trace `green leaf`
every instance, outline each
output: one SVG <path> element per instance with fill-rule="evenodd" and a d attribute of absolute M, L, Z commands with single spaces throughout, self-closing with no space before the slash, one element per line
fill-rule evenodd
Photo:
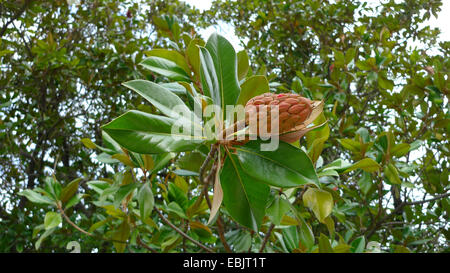
<path fill-rule="evenodd" d="M 138 199 L 139 208 L 140 212 L 141 220 L 143 221 L 149 217 L 153 209 L 154 203 L 154 197 L 151 189 L 149 185 L 149 183 L 145 183 L 140 189 L 137 197 Z"/>
<path fill-rule="evenodd" d="M 154 56 L 163 58 L 171 61 L 178 65 L 180 67 L 188 74 L 190 73 L 190 70 L 188 65 L 184 56 L 178 52 L 174 50 L 162 49 L 154 49 L 149 51 L 143 52 L 148 56 Z"/>
<path fill-rule="evenodd" d="M 392 90 L 394 86 L 394 82 L 393 81 L 388 79 L 383 75 L 380 72 L 378 75 L 378 83 L 381 88 L 389 90 Z"/>
<path fill-rule="evenodd" d="M 154 159 L 155 165 L 153 169 L 152 170 L 151 174 L 156 173 L 160 170 L 164 168 L 170 160 L 176 156 L 176 154 L 174 153 L 162 153 L 154 155 Z"/>
<path fill-rule="evenodd" d="M 322 152 L 324 145 L 325 141 L 329 138 L 330 130 L 328 124 L 324 124 L 323 128 L 310 131 L 310 132 L 306 133 L 306 139 L 308 151 L 308 154 L 314 164 L 316 162 Z M 323 112 L 313 121 L 314 125 L 322 124 L 326 122 L 326 118 Z"/>
<path fill-rule="evenodd" d="M 206 48 L 200 46 L 200 61 L 201 65 L 200 67 L 200 71 L 202 86 L 205 95 L 211 98 L 214 104 L 222 107 L 222 95 L 220 92 L 219 84 L 215 69 L 214 63 L 210 53 Z"/>
<path fill-rule="evenodd" d="M 186 56 L 190 65 L 191 65 L 196 77 L 200 77 L 200 56 L 199 49 L 198 45 L 203 47 L 205 43 L 203 40 L 197 38 L 192 40 L 191 40 L 187 48 L 186 49 Z"/>
<path fill-rule="evenodd" d="M 338 139 L 338 141 L 344 148 L 353 152 L 359 152 L 360 150 L 360 142 L 356 141 L 352 139 Z"/>
<path fill-rule="evenodd" d="M 277 150 L 273 151 L 261 151 L 261 145 L 268 142 L 258 140 L 249 142 L 243 146 L 236 147 L 237 155 L 245 172 L 250 176 L 260 181 L 273 186 L 285 188 L 286 187 L 295 187 L 306 184 L 318 184 L 318 178 L 314 168 L 310 159 L 304 151 L 284 142 L 280 142 Z"/>
<path fill-rule="evenodd" d="M 79 184 L 79 182 L 83 179 L 81 178 L 77 178 L 72 181 L 65 187 L 61 190 L 60 200 L 64 203 L 70 200 L 77 191 Z"/>
<path fill-rule="evenodd" d="M 290 207 L 288 201 L 278 195 L 277 195 L 271 204 L 266 210 L 266 212 L 272 222 L 276 225 L 280 225 L 283 216 L 289 211 Z"/>
<path fill-rule="evenodd" d="M 362 253 L 364 251 L 365 247 L 365 237 L 363 236 L 361 236 L 352 241 L 350 251 L 353 253 Z"/>
<path fill-rule="evenodd" d="M 223 202 L 225 207 L 232 218 L 240 224 L 253 230 L 257 230 L 260 225 L 265 214 L 266 203 L 269 195 L 269 187 L 266 185 L 247 175 L 242 168 L 237 157 L 233 154 L 229 154 L 224 163 L 221 173 L 220 179 L 223 191 Z"/>
<path fill-rule="evenodd" d="M 68 201 L 65 206 L 65 210 L 66 210 L 75 205 L 79 203 L 83 197 L 83 195 L 82 194 L 78 194 L 74 196 L 70 199 Z"/>
<path fill-rule="evenodd" d="M 295 226 L 291 226 L 282 230 L 283 239 L 285 246 L 289 252 L 291 252 L 299 246 L 299 235 L 296 227 Z"/>
<path fill-rule="evenodd" d="M 110 222 L 115 218 L 111 217 L 109 217 L 105 219 L 97 222 L 92 225 L 89 229 L 88 232 L 92 233 L 93 232 L 99 228 L 103 226 L 109 222 Z"/>
<path fill-rule="evenodd" d="M 44 225 L 46 230 L 48 230 L 57 227 L 62 221 L 61 215 L 59 213 L 55 212 L 47 212 L 44 219 Z"/>
<path fill-rule="evenodd" d="M 409 152 L 411 147 L 410 144 L 405 143 L 402 143 L 398 144 L 393 147 L 392 147 L 390 151 L 392 156 L 401 157 L 405 155 Z"/>
<path fill-rule="evenodd" d="M 329 240 L 327 236 L 321 233 L 319 239 L 319 253 L 334 253 L 333 249 L 332 248 Z"/>
<path fill-rule="evenodd" d="M 185 219 L 189 219 L 188 218 L 185 213 L 183 209 L 178 203 L 174 202 L 170 202 L 167 207 L 167 211 L 172 212 Z"/>
<path fill-rule="evenodd" d="M 358 185 L 361 190 L 364 194 L 367 194 L 370 189 L 372 185 L 372 179 L 370 173 L 363 171 L 361 177 L 358 181 Z"/>
<path fill-rule="evenodd" d="M 371 65 L 366 61 L 362 61 L 358 60 L 356 63 L 356 66 L 361 70 L 365 71 L 369 71 L 373 69 Z"/>
<path fill-rule="evenodd" d="M 123 83 L 123 85 L 129 88 L 137 93 L 143 97 L 152 104 L 165 115 L 172 118 L 176 119 L 183 118 L 191 118 L 191 112 L 189 109 L 179 97 L 172 92 L 158 84 L 149 81 L 143 80 L 134 80 Z M 176 108 L 179 111 L 175 111 Z"/>
<path fill-rule="evenodd" d="M 41 204 L 45 204 L 56 205 L 54 204 L 56 203 L 46 196 L 44 196 L 32 190 L 28 189 L 18 193 L 19 195 L 24 196 L 30 201 L 34 203 Z"/>
<path fill-rule="evenodd" d="M 102 127 L 114 140 L 128 150 L 142 154 L 148 154 L 174 152 L 189 151 L 193 149 L 204 140 L 204 137 L 195 137 L 190 135 L 190 132 L 172 133 L 172 128 L 177 121 L 173 119 L 165 117 L 149 114 L 139 111 L 131 110 Z M 188 129 L 191 124 L 188 124 Z"/>
<path fill-rule="evenodd" d="M 117 253 L 122 253 L 124 250 L 126 246 L 126 242 L 130 234 L 130 227 L 127 221 L 123 221 L 116 230 L 113 234 L 112 239 L 114 239 L 113 244 L 116 249 Z"/>
<path fill-rule="evenodd" d="M 298 217 L 301 223 L 300 222 L 299 238 L 301 243 L 309 250 L 313 247 L 315 242 L 314 235 L 311 228 L 309 224 L 300 217 Z"/>
<path fill-rule="evenodd" d="M 355 163 L 345 170 L 344 173 L 346 173 L 356 169 L 361 169 L 367 172 L 374 172 L 378 170 L 381 166 L 374 160 L 370 158 L 365 158 Z"/>
<path fill-rule="evenodd" d="M 185 81 L 190 82 L 190 78 L 188 74 L 184 70 L 182 67 L 178 66 L 175 62 L 162 58 L 153 56 L 146 59 L 141 62 L 140 65 L 149 70 L 155 73 L 159 74 L 168 78 L 172 80 L 179 81 Z"/>
<path fill-rule="evenodd" d="M 245 81 L 241 86 L 241 91 L 237 100 L 237 104 L 245 106 L 245 105 L 252 97 L 266 93 L 270 92 L 269 83 L 266 77 L 262 75 L 254 75 L 256 76 L 252 76 L 245 80 Z"/>
<path fill-rule="evenodd" d="M 47 193 L 55 200 L 59 200 L 61 192 L 61 184 L 54 178 L 56 177 L 46 177 L 44 180 L 44 188 Z"/>
<path fill-rule="evenodd" d="M 183 210 L 187 209 L 188 204 L 188 200 L 187 195 L 184 191 L 173 183 L 170 182 L 168 186 L 168 196 L 170 201 L 173 201 L 177 203 Z"/>
<path fill-rule="evenodd" d="M 237 53 L 238 75 L 238 79 L 240 82 L 243 78 L 244 79 L 248 72 L 249 68 L 249 58 L 246 51 L 244 50 L 243 50 Z"/>
<path fill-rule="evenodd" d="M 237 57 L 234 49 L 230 42 L 225 38 L 214 32 L 209 38 L 205 46 L 205 47 L 209 52 L 214 65 L 218 87 L 218 93 L 220 97 L 220 100 L 216 98 L 212 97 L 215 104 L 219 105 L 225 113 L 225 105 L 235 105 L 240 92 L 237 70 Z"/>
<path fill-rule="evenodd" d="M 401 184 L 401 182 L 397 168 L 391 163 L 387 164 L 384 169 L 384 174 L 387 178 L 392 184 Z"/>
<path fill-rule="evenodd" d="M 35 248 L 37 251 L 40 247 L 40 246 L 44 240 L 56 230 L 56 228 L 52 228 L 54 229 L 49 229 L 44 232 L 36 242 L 35 244 Z"/>
<path fill-rule="evenodd" d="M 136 183 L 129 183 L 131 184 L 122 185 L 116 192 L 114 196 L 114 205 L 115 207 L 119 207 L 119 206 L 124 199 L 135 190 L 138 184 Z"/>
<path fill-rule="evenodd" d="M 303 195 L 303 201 L 305 206 L 311 209 L 316 217 L 320 222 L 324 223 L 324 219 L 331 214 L 332 209 L 334 204 L 332 195 L 327 191 L 315 188 L 308 188 Z"/>
<path fill-rule="evenodd" d="M 90 149 L 95 149 L 97 146 L 88 138 L 84 138 L 82 140 L 81 138 L 81 142 L 85 145 L 84 146 Z"/>

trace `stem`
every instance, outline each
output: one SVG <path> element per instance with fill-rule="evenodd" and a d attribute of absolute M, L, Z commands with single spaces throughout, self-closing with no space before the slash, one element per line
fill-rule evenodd
<path fill-rule="evenodd" d="M 275 226 L 273 223 L 272 223 L 269 228 L 264 238 L 263 242 L 259 251 L 259 253 L 262 253 L 263 252 L 270 237 L 272 231 Z"/>
<path fill-rule="evenodd" d="M 405 206 L 408 206 L 417 205 L 442 199 L 447 197 L 450 196 L 450 193 L 444 193 L 446 194 L 437 195 L 436 197 L 429 199 L 419 201 L 409 202 L 403 202 L 393 211 L 389 214 L 384 217 L 379 221 L 376 224 L 370 231 L 367 236 L 367 238 L 369 238 L 375 233 L 377 229 L 381 227 L 383 223 L 392 217 Z"/>
<path fill-rule="evenodd" d="M 163 215 L 159 210 L 155 208 L 156 211 L 161 220 L 168 225 L 183 237 L 192 242 L 201 248 L 208 252 L 213 253 L 214 253 L 214 251 L 201 243 L 192 238 L 177 227 L 166 218 Z"/>
<path fill-rule="evenodd" d="M 128 244 L 127 242 L 106 238 L 99 236 L 97 236 L 91 233 L 86 231 L 71 221 L 69 217 L 66 215 L 59 202 L 57 203 L 57 207 L 63 217 L 67 222 L 68 223 L 77 230 L 86 235 L 91 237 L 106 241 L 117 242 L 117 243 Z"/>
<path fill-rule="evenodd" d="M 153 253 L 158 253 L 157 251 L 146 244 L 140 239 L 140 236 L 137 236 L 137 243 L 141 246 Z"/>

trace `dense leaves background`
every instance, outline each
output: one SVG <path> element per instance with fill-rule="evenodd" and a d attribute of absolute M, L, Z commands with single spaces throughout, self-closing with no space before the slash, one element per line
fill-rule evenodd
<path fill-rule="evenodd" d="M 63 251 L 69 241 L 80 241 L 83 252 L 147 251 L 140 241 L 159 251 L 198 251 L 204 249 L 188 241 L 152 212 L 153 206 L 166 212 L 169 219 L 193 238 L 218 251 L 257 251 L 265 244 L 265 251 L 299 252 L 310 251 L 360 252 L 370 249 L 368 242 L 377 242 L 387 252 L 448 252 L 449 178 L 449 42 L 437 43 L 438 31 L 422 23 L 438 13 L 441 2 L 420 0 L 389 1 L 373 9 L 361 1 L 298 1 L 291 3 L 276 1 L 216 1 L 211 9 L 202 13 L 178 1 L 81 1 L 80 6 L 70 5 L 65 1 L 1 1 L 0 50 L 1 71 L 0 80 L 0 225 L 2 230 L 0 248 L 2 252 Z M 225 187 L 223 217 L 208 227 L 205 220 L 206 203 L 196 203 L 199 189 L 198 173 L 208 151 L 208 145 L 186 154 L 165 153 L 154 156 L 111 156 L 122 152 L 113 140 L 102 134 L 100 127 L 130 109 L 169 115 L 148 98 L 139 96 L 121 84 L 136 79 L 165 83 L 176 81 L 192 82 L 194 90 L 209 86 L 204 92 L 222 104 L 213 92 L 231 92 L 225 99 L 239 102 L 237 89 L 279 92 L 295 92 L 313 99 L 327 98 L 322 119 L 328 121 L 328 127 L 308 133 L 300 142 L 315 165 L 323 189 L 304 186 L 279 192 L 262 185 L 254 190 L 255 198 L 267 194 L 270 199 L 265 210 L 253 212 L 266 215 L 260 224 L 243 214 L 241 221 L 230 216 L 245 205 L 231 207 Z M 237 52 L 238 79 L 227 80 L 225 91 L 208 84 L 202 76 L 210 72 L 200 65 L 221 40 L 210 40 L 187 68 L 177 58 L 151 49 L 168 48 L 194 57 L 196 44 L 205 45 L 201 38 L 191 45 L 187 42 L 199 29 L 222 21 L 233 25 L 247 52 Z M 123 184 L 115 192 L 114 200 L 120 204 L 136 187 L 130 181 L 135 166 L 142 166 L 154 184 L 167 191 L 140 187 L 136 198 L 144 225 L 131 230 L 129 220 L 120 209 L 102 204 L 107 179 Z M 32 195 L 40 204 L 31 203 L 18 192 L 36 187 L 55 193 L 66 207 L 67 217 L 96 236 L 87 236 L 64 222 L 60 229 L 61 215 L 38 196 Z M 232 169 L 232 160 L 244 160 L 251 144 L 226 160 L 223 169 Z M 81 201 L 69 209 L 70 200 L 77 186 Z M 168 84 L 167 88 L 176 94 L 186 94 L 185 87 Z M 232 171 L 222 171 L 222 180 L 236 181 Z M 254 171 L 251 177 L 258 180 L 271 176 Z M 255 225 L 262 224 L 258 232 L 246 229 Z M 225 55 L 230 57 L 230 49 L 223 45 Z M 222 245 L 221 233 L 230 246 Z M 56 178 L 63 186 L 62 191 L 54 182 Z M 210 56 L 213 61 L 221 56 Z M 118 243 L 129 239 L 129 244 Z"/>

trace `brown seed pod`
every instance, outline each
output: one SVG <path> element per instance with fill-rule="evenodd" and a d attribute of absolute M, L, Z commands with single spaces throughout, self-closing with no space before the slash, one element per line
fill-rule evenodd
<path fill-rule="evenodd" d="M 246 117 L 245 124 L 248 128 L 247 132 L 251 135 L 263 136 L 260 134 L 279 135 L 281 140 L 292 142 L 298 139 L 311 129 L 306 127 L 312 123 L 323 110 L 323 101 L 312 101 L 298 94 L 286 93 L 279 94 L 265 93 L 249 100 L 245 106 Z M 250 125 L 250 122 L 254 123 L 256 120 L 257 124 Z M 240 144 L 244 144 L 249 140 L 247 139 Z M 264 129 L 261 134 L 260 129 Z M 270 132 L 273 128 L 274 132 Z M 278 130 L 275 129 L 277 125 Z M 272 123 L 272 118 L 274 122 Z"/>

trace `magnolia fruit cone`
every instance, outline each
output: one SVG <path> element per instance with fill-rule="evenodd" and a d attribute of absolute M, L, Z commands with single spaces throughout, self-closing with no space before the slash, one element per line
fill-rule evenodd
<path fill-rule="evenodd" d="M 249 100 L 245 107 L 246 117 L 256 117 L 258 120 L 258 128 L 263 127 L 270 134 L 272 130 L 272 126 L 278 126 L 278 133 L 281 134 L 291 131 L 294 127 L 302 124 L 310 115 L 312 111 L 312 101 L 297 94 L 279 94 L 265 93 Z M 260 134 L 259 130 L 256 132 L 250 132 Z M 274 119 L 272 124 L 271 118 L 275 118 Z M 263 119 L 267 119 L 266 123 Z"/>
<path fill-rule="evenodd" d="M 299 95 L 290 93 L 275 94 L 271 93 L 266 93 L 261 95 L 254 97 L 248 101 L 245 107 L 245 115 L 246 113 L 245 125 L 248 126 L 248 132 L 250 135 L 267 136 L 279 135 L 279 139 L 290 143 L 297 141 L 312 128 L 306 128 L 322 111 L 323 105 L 321 101 L 312 101 Z M 247 139 L 239 143 L 244 144 L 248 141 L 248 137 Z M 278 126 L 278 132 L 276 129 Z"/>

